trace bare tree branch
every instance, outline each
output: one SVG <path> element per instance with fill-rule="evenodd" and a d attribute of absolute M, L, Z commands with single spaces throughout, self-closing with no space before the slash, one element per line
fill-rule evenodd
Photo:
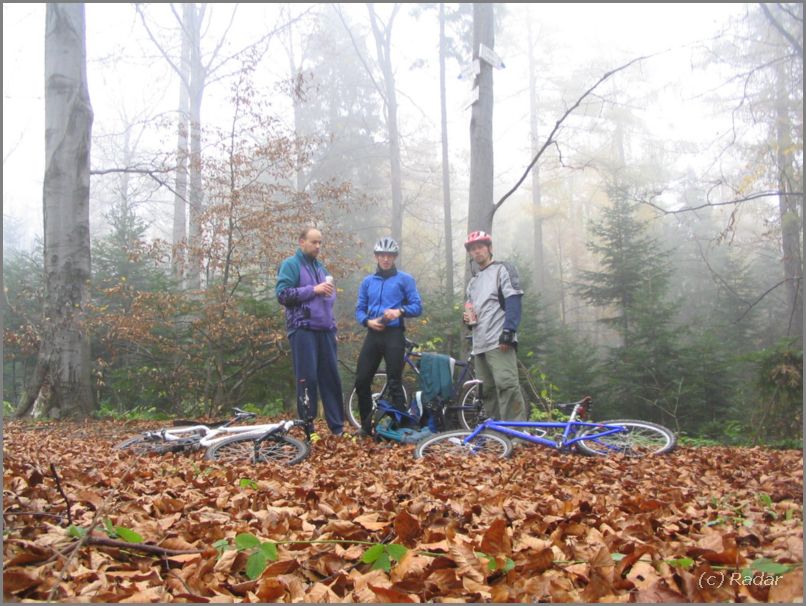
<path fill-rule="evenodd" d="M 205 551 L 200 549 L 194 550 L 181 550 L 164 548 L 159 546 L 140 543 L 134 543 L 93 536 L 89 536 L 83 544 L 99 546 L 141 551 L 149 554 L 163 556 L 169 556 L 191 554 L 200 554 Z"/>
<path fill-rule="evenodd" d="M 112 174 L 133 174 L 146 175 L 155 181 L 159 186 L 164 187 L 173 194 L 178 196 L 187 203 L 188 201 L 185 196 L 178 193 L 167 180 L 161 177 L 162 174 L 170 174 L 175 170 L 174 166 L 161 169 L 149 169 L 127 168 L 99 169 L 90 171 L 90 175 L 95 175 L 100 176 Z"/>
<path fill-rule="evenodd" d="M 775 18 L 767 7 L 766 3 L 758 3 L 767 18 L 776 30 L 796 49 L 799 54 L 803 55 L 803 47 Z"/>
<path fill-rule="evenodd" d="M 371 81 L 385 104 L 386 104 L 386 95 L 380 86 L 376 81 L 369 66 L 365 60 L 355 40 L 351 30 L 345 20 L 338 4 L 334 4 L 333 6 L 349 37 L 358 57 L 365 69 Z"/>
<path fill-rule="evenodd" d="M 554 138 L 563 123 L 596 88 L 615 74 L 628 68 L 638 62 L 656 55 L 649 55 L 636 58 L 621 66 L 607 72 L 594 84 L 581 95 L 576 101 L 562 116 L 556 123 L 540 149 L 525 170 L 522 176 L 512 188 L 495 204 L 492 212 L 494 214 L 511 195 L 518 189 L 547 148 L 555 142 Z"/>
<path fill-rule="evenodd" d="M 132 174 L 151 175 L 157 173 L 172 173 L 175 169 L 175 167 L 171 167 L 160 169 L 142 168 L 125 167 L 127 168 L 94 169 L 90 171 L 90 174 L 99 176 L 113 174 Z"/>
<path fill-rule="evenodd" d="M 651 207 L 666 215 L 677 214 L 699 210 L 706 208 L 739 204 L 761 198 L 784 196 L 802 196 L 804 192 L 792 192 L 769 191 L 765 192 L 758 192 L 744 197 L 726 201 L 718 202 L 706 202 L 698 206 L 688 207 L 675 210 L 668 210 L 648 200 L 637 200 L 641 203 Z"/>
<path fill-rule="evenodd" d="M 66 514 L 68 519 L 68 523 L 71 525 L 73 524 L 71 512 L 71 505 L 70 501 L 62 488 L 61 483 L 54 464 L 52 462 L 50 465 L 50 469 L 53 475 L 56 485 L 58 491 L 62 497 L 65 501 L 66 505 Z"/>
<path fill-rule="evenodd" d="M 748 308 L 738 319 L 737 317 L 736 323 L 740 322 L 751 310 L 769 294 L 782 285 L 784 285 L 789 279 L 784 279 L 772 286 L 763 293 L 754 301 L 748 304 Z"/>

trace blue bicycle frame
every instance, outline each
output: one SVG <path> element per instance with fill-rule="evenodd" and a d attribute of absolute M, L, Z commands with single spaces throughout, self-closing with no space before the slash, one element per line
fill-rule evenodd
<path fill-rule="evenodd" d="M 566 449 L 577 442 L 584 440 L 596 440 L 602 437 L 626 431 L 625 427 L 618 425 L 571 420 L 564 422 L 550 422 L 508 421 L 488 419 L 476 427 L 463 441 L 472 447 L 472 442 L 479 433 L 485 430 L 491 430 L 506 435 L 511 438 L 516 438 L 560 450 Z M 563 429 L 561 441 L 557 442 L 514 429 L 518 427 L 537 429 Z M 579 435 L 580 430 L 586 428 L 600 429 L 597 433 L 588 433 L 583 436 Z"/>
<path fill-rule="evenodd" d="M 489 430 L 503 434 L 511 438 L 517 438 L 522 440 L 560 450 L 564 450 L 581 441 L 596 441 L 600 438 L 614 434 L 628 431 L 626 427 L 611 423 L 598 423 L 581 420 L 587 417 L 591 403 L 591 398 L 587 396 L 580 401 L 561 405 L 561 407 L 573 407 L 568 421 L 514 421 L 487 419 L 477 426 L 463 442 L 475 450 L 471 443 L 482 431 Z M 563 429 L 562 434 L 558 442 L 511 428 L 547 429 Z M 599 431 L 579 435 L 581 431 L 587 429 L 591 429 Z"/>

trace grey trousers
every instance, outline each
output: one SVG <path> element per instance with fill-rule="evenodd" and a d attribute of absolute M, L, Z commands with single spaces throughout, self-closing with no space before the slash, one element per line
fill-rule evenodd
<path fill-rule="evenodd" d="M 513 349 L 503 352 L 497 348 L 474 357 L 474 363 L 477 377 L 483 381 L 483 398 L 486 412 L 491 418 L 503 420 L 526 420 L 526 409 L 519 383 L 517 363 L 517 352 Z"/>

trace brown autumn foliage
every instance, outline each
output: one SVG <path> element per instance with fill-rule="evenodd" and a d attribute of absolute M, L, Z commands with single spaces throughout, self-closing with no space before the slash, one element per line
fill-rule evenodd
<path fill-rule="evenodd" d="M 224 465 L 205 461 L 201 453 L 157 455 L 136 459 L 112 448 L 117 441 L 155 424 L 92 421 L 81 424 L 11 422 L 4 425 L 4 599 L 8 601 L 117 602 L 536 602 L 792 602 L 803 597 L 803 461 L 801 452 L 728 447 L 680 448 L 670 455 L 643 460 L 581 457 L 537 447 L 519 446 L 512 459 L 413 460 L 412 447 L 328 437 L 316 442 L 308 459 L 295 467 Z M 277 543 L 278 557 L 253 581 L 245 573 L 246 554 L 229 548 L 220 555 L 213 545 L 242 532 Z M 408 551 L 386 572 L 361 561 L 368 543 L 402 544 Z M 140 533 L 144 540 L 140 547 L 110 540 L 102 520 Z M 760 561 L 777 567 L 778 577 L 757 571 L 752 577 L 737 576 Z M 99 522 L 83 545 L 67 531 L 71 524 L 87 528 Z"/>

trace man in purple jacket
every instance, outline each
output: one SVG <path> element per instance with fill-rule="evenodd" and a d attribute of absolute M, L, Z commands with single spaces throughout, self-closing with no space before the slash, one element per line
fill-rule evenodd
<path fill-rule="evenodd" d="M 291 346 L 294 371 L 297 385 L 298 411 L 300 418 L 304 419 L 318 411 L 317 397 L 321 395 L 326 421 L 331 432 L 335 435 L 342 435 L 344 414 L 341 383 L 338 371 L 336 331 L 336 324 L 333 310 L 336 298 L 336 290 L 331 280 L 325 279 L 330 275 L 322 263 L 317 260 L 322 244 L 322 234 L 317 228 L 308 227 L 300 234 L 298 251 L 294 255 L 285 259 L 279 267 L 275 292 L 279 303 L 285 307 L 287 332 Z M 307 389 L 311 409 L 310 413 L 302 409 L 305 389 Z"/>

